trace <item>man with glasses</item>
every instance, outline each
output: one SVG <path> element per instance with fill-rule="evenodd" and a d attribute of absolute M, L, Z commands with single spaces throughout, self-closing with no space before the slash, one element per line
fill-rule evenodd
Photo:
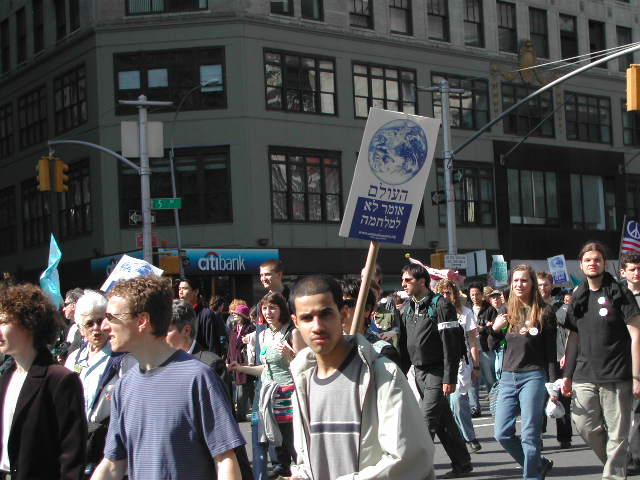
<path fill-rule="evenodd" d="M 119 282 L 110 290 L 105 318 L 101 328 L 109 336 L 113 352 L 128 351 L 138 362 L 138 368 L 131 369 L 115 387 L 111 402 L 111 418 L 103 459 L 92 476 L 94 480 L 121 479 L 126 472 L 131 480 L 170 478 L 176 480 L 224 479 L 239 480 L 241 476 L 234 450 L 245 442 L 231 411 L 222 382 L 211 368 L 184 351 L 175 349 L 165 341 L 172 316 L 173 290 L 169 279 L 150 275 Z"/>
<path fill-rule="evenodd" d="M 70 353 L 64 366 L 78 374 L 83 385 L 85 408 L 88 424 L 87 463 L 86 473 L 90 473 L 101 460 L 110 416 L 110 394 L 116 382 L 135 364 L 135 360 L 129 355 L 122 353 L 113 353 L 106 333 L 101 330 L 101 325 L 106 313 L 107 301 L 102 293 L 91 290 L 85 290 L 74 306 L 74 319 L 86 341 L 84 346 Z"/>

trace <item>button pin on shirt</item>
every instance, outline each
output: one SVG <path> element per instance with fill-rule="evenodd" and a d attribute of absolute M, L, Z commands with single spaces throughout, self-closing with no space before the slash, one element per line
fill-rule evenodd
<path fill-rule="evenodd" d="M 608 309 L 603 305 L 607 305 L 608 302 L 606 297 L 604 296 L 600 296 L 597 301 L 599 305 L 602 305 L 603 307 L 599 309 L 599 314 L 602 318 L 603 317 L 607 316 L 608 313 Z"/>

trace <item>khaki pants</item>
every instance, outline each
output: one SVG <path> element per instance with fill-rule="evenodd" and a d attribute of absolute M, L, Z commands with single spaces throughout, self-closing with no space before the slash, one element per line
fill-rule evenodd
<path fill-rule="evenodd" d="M 572 385 L 574 393 L 571 408 L 572 418 L 581 436 L 604 464 L 602 480 L 622 480 L 628 478 L 626 474 L 628 439 L 630 429 L 633 397 L 631 381 L 598 384 L 590 383 L 576 383 Z"/>

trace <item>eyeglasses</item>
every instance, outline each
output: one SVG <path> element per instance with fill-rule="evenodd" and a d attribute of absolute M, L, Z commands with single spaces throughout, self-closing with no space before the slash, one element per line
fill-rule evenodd
<path fill-rule="evenodd" d="M 108 321 L 112 322 L 115 320 L 113 319 L 121 321 L 123 320 L 119 316 L 126 315 L 136 315 L 140 312 L 123 312 L 115 314 L 107 313 L 106 312 L 105 317 Z"/>

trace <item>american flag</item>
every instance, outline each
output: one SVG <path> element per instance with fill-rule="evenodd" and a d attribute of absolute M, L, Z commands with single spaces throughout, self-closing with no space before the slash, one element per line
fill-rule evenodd
<path fill-rule="evenodd" d="M 623 225 L 623 229 L 621 245 L 621 252 L 630 251 L 640 252 L 640 222 L 632 219 L 628 221 L 625 217 L 625 221 Z"/>

